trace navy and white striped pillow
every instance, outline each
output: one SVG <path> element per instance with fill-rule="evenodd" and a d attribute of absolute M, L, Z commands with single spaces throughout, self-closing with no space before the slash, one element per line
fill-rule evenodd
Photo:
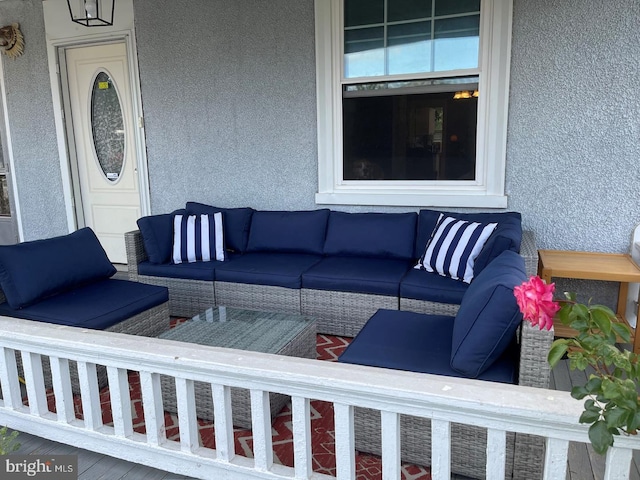
<path fill-rule="evenodd" d="M 226 259 L 225 255 L 223 231 L 222 213 L 218 212 L 214 214 L 190 215 L 174 215 L 174 234 L 172 260 L 175 265 L 185 262 L 191 263 L 201 261 L 210 261 L 215 260 L 222 261 Z"/>
<path fill-rule="evenodd" d="M 461 220 L 440 214 L 437 224 L 428 243 L 424 254 L 415 268 L 421 269 L 467 283 L 471 283 L 474 275 L 473 269 L 475 260 L 481 251 L 489 237 L 497 227 L 497 223 L 481 223 Z"/>

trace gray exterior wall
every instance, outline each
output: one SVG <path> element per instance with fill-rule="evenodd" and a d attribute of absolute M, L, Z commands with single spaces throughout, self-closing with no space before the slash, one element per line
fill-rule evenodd
<path fill-rule="evenodd" d="M 64 234 L 68 232 L 55 128 L 47 58 L 42 2 L 35 0 L 7 0 L 0 3 L 0 16 L 3 25 L 18 22 L 25 40 L 24 54 L 14 60 L 2 56 L 7 94 L 7 105 L 14 161 L 13 177 L 17 184 L 24 236 L 26 240 L 30 240 Z"/>
<path fill-rule="evenodd" d="M 223 206 L 250 206 L 262 209 L 312 209 L 317 188 L 314 28 L 313 0 L 242 0 L 136 0 L 134 6 L 150 176 L 152 211 L 164 212 L 183 205 L 186 200 L 202 201 Z"/>
<path fill-rule="evenodd" d="M 136 34 L 145 119 L 152 207 L 154 213 L 167 212 L 191 200 L 227 206 L 250 206 L 262 209 L 312 209 L 317 188 L 317 166 L 313 0 L 135 0 Z M 507 167 L 508 209 L 522 212 L 524 227 L 536 231 L 539 247 L 628 252 L 631 231 L 640 220 L 640 116 L 640 77 L 638 70 L 640 63 L 640 3 L 636 0 L 600 1 L 515 0 Z M 4 59 L 10 121 L 25 235 L 29 239 L 66 232 L 66 224 L 49 84 L 41 2 L 34 0 L 8 0 L 0 2 L 0 18 L 20 22 L 27 42 L 25 55 L 14 61 Z M 368 210 L 360 207 L 342 207 L 349 210 Z"/>

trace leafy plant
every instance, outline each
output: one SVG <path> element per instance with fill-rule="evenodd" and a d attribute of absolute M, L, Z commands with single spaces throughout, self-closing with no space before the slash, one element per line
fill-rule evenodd
<path fill-rule="evenodd" d="M 595 451 L 600 454 L 605 454 L 609 446 L 613 446 L 614 436 L 622 433 L 635 435 L 640 425 L 640 403 L 638 393 L 638 381 L 640 377 L 640 369 L 639 356 L 628 350 L 618 348 L 617 342 L 628 343 L 631 337 L 630 327 L 618 321 L 614 312 L 606 306 L 576 303 L 575 294 L 565 293 L 567 300 L 563 302 L 558 315 L 561 322 L 577 331 L 575 337 L 554 340 L 548 356 L 548 361 L 553 369 L 566 354 L 570 362 L 570 368 L 574 370 L 589 371 L 588 380 L 584 386 L 577 386 L 572 389 L 571 396 L 579 400 L 585 399 L 583 412 L 579 421 L 590 425 L 589 430 L 589 437 Z"/>
<path fill-rule="evenodd" d="M 628 350 L 618 347 L 618 343 L 630 343 L 631 331 L 626 324 L 619 321 L 613 311 L 604 305 L 579 304 L 574 293 L 565 293 L 566 300 L 559 302 L 552 300 L 555 284 L 546 285 L 539 277 L 533 277 L 513 290 L 524 319 L 541 328 L 551 329 L 555 312 L 562 323 L 577 331 L 574 337 L 554 340 L 547 358 L 552 369 L 566 354 L 570 362 L 570 369 L 589 372 L 586 385 L 574 387 L 571 392 L 573 399 L 584 400 L 584 411 L 579 419 L 581 423 L 590 424 L 588 435 L 594 449 L 598 454 L 605 454 L 609 447 L 613 445 L 615 435 L 626 434 L 635 435 L 640 427 L 640 399 L 638 393 L 638 384 L 640 377 L 640 364 L 638 355 Z"/>
<path fill-rule="evenodd" d="M 16 439 L 20 432 L 14 431 L 8 434 L 8 430 L 6 426 L 5 426 L 0 429 L 0 455 L 7 455 L 17 450 L 20 446 Z"/>

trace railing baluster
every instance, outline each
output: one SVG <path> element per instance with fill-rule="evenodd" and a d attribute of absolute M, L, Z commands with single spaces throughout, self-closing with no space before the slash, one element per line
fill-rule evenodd
<path fill-rule="evenodd" d="M 630 479 L 630 466 L 633 454 L 633 450 L 624 448 L 610 447 L 607 452 L 605 472 L 603 480 L 613 480 Z"/>
<path fill-rule="evenodd" d="M 394 412 L 382 411 L 381 416 L 382 452 L 382 472 L 383 480 L 400 480 L 400 475 L 401 458 L 400 451 L 400 415 Z"/>
<path fill-rule="evenodd" d="M 142 371 L 140 373 L 140 381 L 142 396 L 147 443 L 154 445 L 161 445 L 166 439 L 166 435 L 164 423 L 164 412 L 162 400 L 161 383 L 159 374 Z"/>
<path fill-rule="evenodd" d="M 42 365 L 42 359 L 41 355 L 34 353 L 22 351 L 21 353 L 25 379 L 30 412 L 34 415 L 41 416 L 48 412 L 46 393 L 44 385 L 44 377 Z"/>
<path fill-rule="evenodd" d="M 15 350 L 2 347 L 2 360 L 0 363 L 0 381 L 2 388 L 3 398 L 5 407 L 16 409 L 22 407 L 22 398 L 17 369 L 17 364 L 15 354 Z"/>
<path fill-rule="evenodd" d="M 344 404 L 334 403 L 335 431 L 335 447 L 337 478 L 340 480 L 349 480 L 355 478 L 355 450 L 353 406 Z"/>
<path fill-rule="evenodd" d="M 127 370 L 109 366 L 107 369 L 112 412 L 115 434 L 119 436 L 127 438 L 132 436 L 133 432 L 131 405 Z"/>
<path fill-rule="evenodd" d="M 99 389 L 97 377 L 97 371 L 96 364 L 85 362 L 77 362 L 83 412 L 85 427 L 90 430 L 96 430 L 103 426 Z"/>
<path fill-rule="evenodd" d="M 75 419 L 72 388 L 70 376 L 69 360 L 65 358 L 50 357 L 50 362 L 55 399 L 57 416 L 59 422 L 64 423 L 68 423 Z"/>
<path fill-rule="evenodd" d="M 231 399 L 231 389 L 227 386 L 215 384 L 211 386 L 214 406 L 214 413 L 215 435 L 217 458 L 224 461 L 229 462 L 234 458 L 235 453 L 232 414 Z"/>
<path fill-rule="evenodd" d="M 502 430 L 488 429 L 487 432 L 487 452 L 486 479 L 504 480 L 505 476 L 506 456 L 506 432 Z"/>
<path fill-rule="evenodd" d="M 254 390 L 250 390 L 253 441 L 254 459 L 256 469 L 268 471 L 273 466 L 273 454 L 271 430 L 271 423 L 269 393 L 261 390 Z"/>
<path fill-rule="evenodd" d="M 175 377 L 176 393 L 176 401 L 178 409 L 178 415 L 181 450 L 191 452 L 199 446 L 199 434 L 196 413 L 194 381 L 183 378 Z"/>
<path fill-rule="evenodd" d="M 546 480 L 565 480 L 566 476 L 569 442 L 570 441 L 552 438 L 547 438 L 545 455 L 544 472 L 543 478 Z"/>
<path fill-rule="evenodd" d="M 449 480 L 451 476 L 451 423 L 443 420 L 431 419 L 432 457 L 432 463 L 431 472 L 433 480 Z M 432 440 L 437 438 L 437 441 Z"/>
<path fill-rule="evenodd" d="M 302 397 L 292 397 L 292 415 L 294 446 L 294 459 L 295 477 L 302 479 L 310 478 L 312 471 L 312 447 L 310 419 L 310 399 Z"/>

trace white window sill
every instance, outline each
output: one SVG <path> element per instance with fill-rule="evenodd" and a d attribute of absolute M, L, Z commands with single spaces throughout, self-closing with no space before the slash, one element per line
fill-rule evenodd
<path fill-rule="evenodd" d="M 506 208 L 508 196 L 504 195 L 488 195 L 484 193 L 473 193 L 467 192 L 458 194 L 454 193 L 444 194 L 436 193 L 432 194 L 409 192 L 387 192 L 345 192 L 317 193 L 315 197 L 316 204 L 325 205 L 352 205 L 385 206 L 424 207 L 460 207 L 483 208 Z"/>

